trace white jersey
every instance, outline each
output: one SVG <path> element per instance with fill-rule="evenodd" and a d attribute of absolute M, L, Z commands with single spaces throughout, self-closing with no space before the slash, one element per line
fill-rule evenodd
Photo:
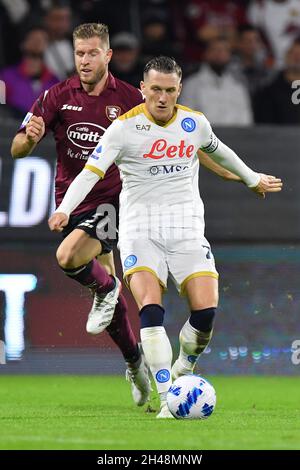
<path fill-rule="evenodd" d="M 128 237 L 128 233 L 138 232 L 139 238 L 145 226 L 152 231 L 150 237 L 185 238 L 195 238 L 195 235 L 204 236 L 204 210 L 198 187 L 198 176 L 199 164 L 197 154 L 199 147 L 210 153 L 216 149 L 218 142 L 212 131 L 210 124 L 203 114 L 180 105 L 176 105 L 175 113 L 171 120 L 163 126 L 157 124 L 147 110 L 145 104 L 141 104 L 123 115 L 113 122 L 88 160 L 85 168 L 103 177 L 106 171 L 113 162 L 119 166 L 122 182 L 122 191 L 120 197 L 120 236 Z M 169 232 L 173 229 L 178 230 L 178 234 Z"/>

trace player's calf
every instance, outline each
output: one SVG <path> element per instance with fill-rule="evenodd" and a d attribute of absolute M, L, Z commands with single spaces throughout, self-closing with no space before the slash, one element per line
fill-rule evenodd
<path fill-rule="evenodd" d="M 100 265 L 96 259 L 94 259 L 87 264 L 70 269 L 63 269 L 64 273 L 69 277 L 80 283 L 82 285 L 95 290 L 99 294 L 107 293 L 113 290 L 115 286 L 115 282 L 114 277 L 109 275 L 105 269 Z"/>
<path fill-rule="evenodd" d="M 180 347 L 180 351 L 178 359 L 175 362 L 172 368 L 172 378 L 174 380 L 180 376 L 189 374 L 193 372 L 197 360 L 209 343 L 212 336 L 214 319 L 216 310 L 216 308 L 212 307 L 207 309 L 191 311 L 191 315 L 188 321 L 184 325 L 179 335 Z"/>
<path fill-rule="evenodd" d="M 171 372 L 172 350 L 169 339 L 163 326 L 164 310 L 159 304 L 150 304 L 143 307 L 140 312 L 141 326 L 141 332 L 140 330 L 142 344 L 146 359 L 149 366 L 159 394 L 162 408 L 166 403 L 166 396 L 171 384 Z"/>

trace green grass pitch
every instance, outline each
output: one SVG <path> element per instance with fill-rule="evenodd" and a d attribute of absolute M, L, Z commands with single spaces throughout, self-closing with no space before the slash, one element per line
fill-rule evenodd
<path fill-rule="evenodd" d="M 249 449 L 300 449 L 300 378 L 282 377 L 207 377 L 215 387 L 217 394 L 217 406 L 213 414 L 206 420 L 156 420 L 156 413 L 146 412 L 144 408 L 137 408 L 131 400 L 130 387 L 123 377 L 115 376 L 6 376 L 0 375 L 0 449 L 91 449 L 102 450 L 124 449 L 161 450 Z M 151 402 L 152 408 L 157 408 L 158 400 L 155 396 Z"/>

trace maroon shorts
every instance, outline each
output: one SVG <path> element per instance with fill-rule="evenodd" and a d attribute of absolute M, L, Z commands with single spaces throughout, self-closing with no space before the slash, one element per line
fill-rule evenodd
<path fill-rule="evenodd" d="M 116 244 L 118 239 L 117 223 L 110 218 L 107 214 L 99 214 L 94 210 L 70 216 L 69 222 L 62 232 L 63 238 L 65 238 L 75 229 L 80 229 L 87 233 L 92 238 L 99 240 L 102 246 L 102 250 L 101 254 L 105 254 L 111 252 Z"/>

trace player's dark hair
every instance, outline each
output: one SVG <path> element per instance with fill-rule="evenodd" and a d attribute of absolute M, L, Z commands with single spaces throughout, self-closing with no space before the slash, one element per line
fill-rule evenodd
<path fill-rule="evenodd" d="M 108 48 L 110 47 L 109 40 L 109 30 L 107 25 L 100 23 L 86 23 L 78 26 L 74 29 L 73 34 L 73 43 L 77 39 L 89 39 L 95 37 L 99 37 L 102 43 Z"/>
<path fill-rule="evenodd" d="M 152 59 L 145 65 L 144 70 L 144 77 L 148 74 L 150 70 L 154 70 L 163 73 L 167 74 L 176 73 L 181 80 L 182 76 L 182 70 L 180 66 L 176 63 L 175 59 L 170 57 L 164 56 L 160 56 Z"/>

